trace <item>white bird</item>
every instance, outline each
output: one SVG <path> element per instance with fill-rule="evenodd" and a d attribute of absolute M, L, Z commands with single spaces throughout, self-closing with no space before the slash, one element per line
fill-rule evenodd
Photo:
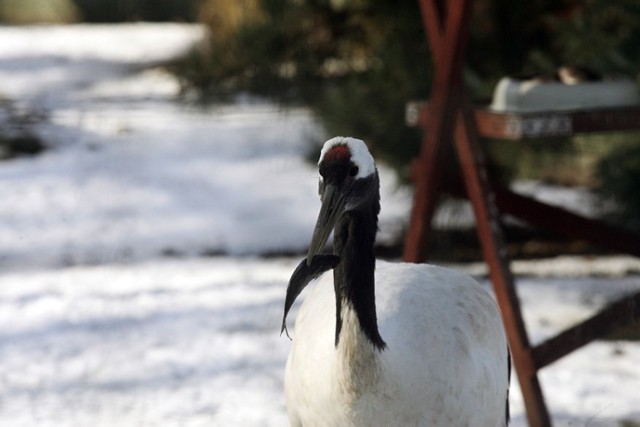
<path fill-rule="evenodd" d="M 309 282 L 332 267 L 334 274 L 322 277 L 306 298 L 296 318 L 295 333 L 285 372 L 285 394 L 288 414 L 291 426 L 474 426 L 483 427 L 506 426 L 509 418 L 508 393 L 510 362 L 507 342 L 498 308 L 490 293 L 469 276 L 452 270 L 423 264 L 376 262 L 373 251 L 379 211 L 379 180 L 375 163 L 364 142 L 355 138 L 337 137 L 324 143 L 319 160 L 321 207 L 307 257 L 294 272 L 287 290 L 283 330 L 288 312 L 296 297 Z M 319 254 L 334 231 L 333 255 Z"/>

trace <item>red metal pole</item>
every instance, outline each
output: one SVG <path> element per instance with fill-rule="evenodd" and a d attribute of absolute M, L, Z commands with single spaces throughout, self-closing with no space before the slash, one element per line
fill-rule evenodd
<path fill-rule="evenodd" d="M 499 216 L 495 201 L 495 197 L 490 186 L 483 152 L 478 140 L 473 113 L 470 107 L 465 103 L 459 113 L 456 128 L 455 142 L 467 193 L 474 210 L 477 231 L 485 259 L 489 267 L 490 277 L 503 318 L 516 371 L 525 402 L 529 424 L 536 427 L 552 426 L 537 375 L 537 370 L 532 350 L 522 316 L 513 278 L 509 265 L 504 238 L 499 222 Z"/>
<path fill-rule="evenodd" d="M 448 6 L 440 12 L 434 0 L 421 0 L 420 4 L 428 34 L 435 39 L 430 41 L 435 67 L 435 72 L 430 103 L 430 117 L 424 131 L 420 156 L 414 164 L 414 201 L 404 249 L 404 260 L 410 262 L 423 262 L 426 258 L 428 238 L 431 230 L 431 222 L 437 201 L 444 158 L 444 145 L 450 140 L 455 122 L 455 112 L 458 106 L 463 92 L 462 77 L 462 68 L 468 35 L 468 31 L 471 14 L 471 0 L 453 0 L 444 4 Z"/>

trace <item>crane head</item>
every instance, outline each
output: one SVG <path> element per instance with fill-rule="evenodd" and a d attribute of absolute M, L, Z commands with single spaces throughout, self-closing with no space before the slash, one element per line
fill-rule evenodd
<path fill-rule="evenodd" d="M 318 164 L 321 177 L 319 181 L 319 193 L 321 200 L 321 208 L 316 222 L 307 257 L 307 265 L 311 264 L 313 257 L 321 252 L 337 222 L 344 213 L 361 209 L 374 209 L 376 218 L 379 211 L 379 183 L 377 171 L 373 158 L 364 142 L 358 139 L 347 137 L 336 137 L 326 142 L 323 146 Z"/>

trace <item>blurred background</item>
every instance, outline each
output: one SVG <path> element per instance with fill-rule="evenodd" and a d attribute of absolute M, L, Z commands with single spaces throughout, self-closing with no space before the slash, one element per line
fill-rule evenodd
<path fill-rule="evenodd" d="M 405 103 L 429 98 L 433 67 L 416 0 L 0 0 L 0 424 L 13 426 L 154 425 L 287 425 L 281 380 L 290 341 L 277 336 L 287 278 L 306 249 L 318 208 L 316 159 L 322 142 L 335 134 L 364 138 L 378 160 L 382 182 L 382 217 L 377 249 L 380 257 L 399 259 L 411 205 L 410 163 L 419 151 L 420 131 L 405 125 Z M 526 2 L 476 0 L 463 77 L 475 104 L 489 104 L 497 82 L 504 76 L 547 76 L 568 64 L 602 76 L 626 76 L 640 88 L 640 3 L 629 0 L 539 0 Z M 640 134 L 636 132 L 521 141 L 485 140 L 492 168 L 505 184 L 552 204 L 640 232 Z M 640 288 L 638 260 L 512 222 L 505 225 L 531 339 L 536 342 L 582 319 L 626 292 Z M 636 391 L 640 382 L 638 330 L 629 330 L 625 335 L 593 344 L 543 371 L 542 384 L 557 425 L 638 425 L 640 419 Z M 466 270 L 488 284 L 468 204 L 445 199 L 437 212 L 433 260 Z M 514 383 L 512 401 L 514 425 L 526 425 L 521 397 Z"/>

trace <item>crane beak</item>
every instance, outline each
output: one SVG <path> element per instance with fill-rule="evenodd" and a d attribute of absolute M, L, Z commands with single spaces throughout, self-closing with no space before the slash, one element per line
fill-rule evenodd
<path fill-rule="evenodd" d="M 344 208 L 346 201 L 346 197 L 337 186 L 331 184 L 327 184 L 323 194 L 321 207 L 310 244 L 307 256 L 307 266 L 310 266 L 314 256 L 319 254 L 324 247 L 338 219 Z"/>

